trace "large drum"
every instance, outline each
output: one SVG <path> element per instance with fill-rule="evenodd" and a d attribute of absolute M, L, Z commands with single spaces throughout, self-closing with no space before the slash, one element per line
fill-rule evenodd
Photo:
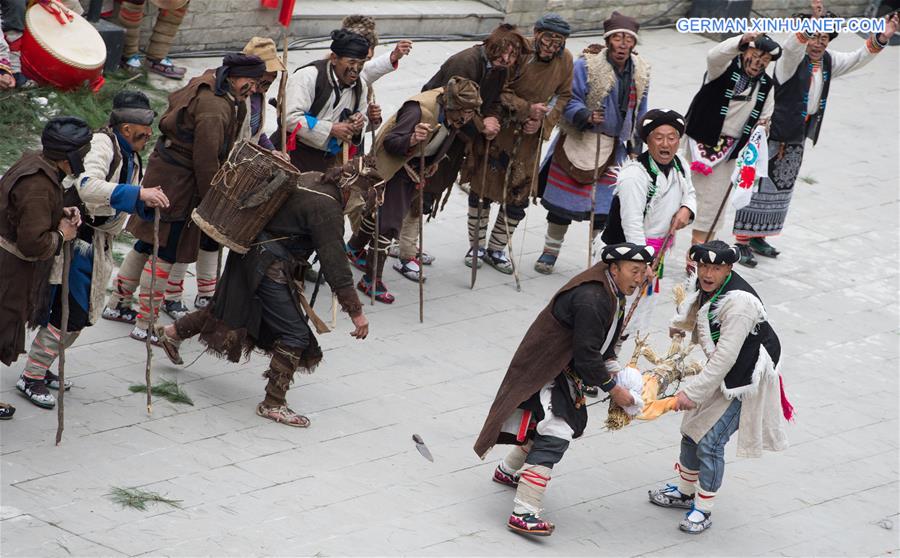
<path fill-rule="evenodd" d="M 21 58 L 23 74 L 42 85 L 49 85 L 62 90 L 73 90 L 85 84 L 97 91 L 103 84 L 102 72 L 106 58 L 106 46 L 100 34 L 86 19 L 54 3 L 46 4 L 37 3 L 27 10 L 25 20 L 25 29 L 22 41 Z"/>
<path fill-rule="evenodd" d="M 248 252 L 255 238 L 290 195 L 291 191 L 297 186 L 300 175 L 296 168 L 253 143 L 239 142 L 214 177 L 210 189 L 192 214 L 193 221 L 211 238 L 241 255 Z"/>

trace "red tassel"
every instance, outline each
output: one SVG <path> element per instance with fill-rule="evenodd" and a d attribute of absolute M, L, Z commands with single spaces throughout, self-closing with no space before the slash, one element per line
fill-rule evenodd
<path fill-rule="evenodd" d="M 358 152 L 358 147 L 355 145 L 351 144 L 348 151 L 348 154 L 351 159 L 355 157 Z"/>
<path fill-rule="evenodd" d="M 793 421 L 794 417 L 794 408 L 787 398 L 784 387 L 783 378 L 780 374 L 779 377 L 780 391 L 781 403 L 782 411 L 785 419 L 789 421 Z"/>
<path fill-rule="evenodd" d="M 278 0 L 261 0 L 260 4 L 262 8 L 269 9 L 274 9 L 278 8 Z"/>
<path fill-rule="evenodd" d="M 302 123 L 298 122 L 293 131 L 288 136 L 286 148 L 289 153 L 295 150 L 297 146 L 296 143 L 297 142 L 296 137 L 299 131 L 302 127 Z"/>
<path fill-rule="evenodd" d="M 659 278 L 656 278 L 654 284 L 654 291 L 655 293 L 659 293 L 660 291 L 660 283 Z"/>
<path fill-rule="evenodd" d="M 282 3 L 279 15 L 279 23 L 284 27 L 289 27 L 293 16 L 295 1 L 297 0 L 282 0 Z"/>

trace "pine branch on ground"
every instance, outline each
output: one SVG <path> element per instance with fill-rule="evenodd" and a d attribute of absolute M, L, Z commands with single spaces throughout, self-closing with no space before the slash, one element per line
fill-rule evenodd
<path fill-rule="evenodd" d="M 146 511 L 148 503 L 163 503 L 176 508 L 181 508 L 181 500 L 170 499 L 153 492 L 146 491 L 135 488 L 130 488 L 112 487 L 111 492 L 106 495 L 110 500 L 124 508 L 128 507 L 144 511 Z"/>
<path fill-rule="evenodd" d="M 168 381 L 164 381 L 151 387 L 151 395 L 158 397 L 162 397 L 170 402 L 178 404 L 185 404 L 193 406 L 194 404 L 191 398 L 182 389 L 176 382 Z M 130 385 L 129 390 L 134 393 L 146 393 L 148 387 L 144 384 Z"/>

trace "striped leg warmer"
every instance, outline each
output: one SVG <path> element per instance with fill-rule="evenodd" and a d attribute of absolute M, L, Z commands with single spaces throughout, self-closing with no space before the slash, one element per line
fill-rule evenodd
<path fill-rule="evenodd" d="M 140 35 L 140 25 L 143 17 L 145 0 L 123 0 L 120 7 L 116 23 L 122 26 L 126 32 L 123 51 L 123 57 L 126 58 L 138 53 L 139 49 Z"/>
<path fill-rule="evenodd" d="M 677 486 L 680 493 L 686 496 L 694 496 L 696 489 L 696 485 L 699 475 L 699 471 L 688 469 L 679 463 L 676 463 L 675 468 L 679 475 Z"/>
<path fill-rule="evenodd" d="M 115 309 L 120 303 L 124 306 L 131 307 L 134 301 L 133 296 L 139 284 L 141 272 L 148 260 L 149 256 L 132 249 L 126 256 L 121 265 L 118 273 L 114 281 L 115 289 L 111 295 L 107 304 L 108 308 Z"/>
<path fill-rule="evenodd" d="M 147 261 L 142 271 L 140 281 L 140 291 L 138 296 L 139 302 L 139 313 L 136 320 L 136 327 L 144 330 L 148 329 L 150 316 L 151 306 L 150 284 L 151 282 L 151 261 Z M 152 300 L 154 316 L 158 316 L 160 306 L 164 297 L 164 293 L 173 264 L 166 262 L 162 260 L 158 260 L 156 266 L 156 278 Z"/>
<path fill-rule="evenodd" d="M 217 276 L 218 251 L 210 251 L 200 249 L 196 264 L 197 278 L 198 296 L 203 297 L 212 297 L 216 291 Z"/>
<path fill-rule="evenodd" d="M 481 220 L 478 220 L 478 211 L 477 207 L 469 206 L 467 219 L 469 244 L 471 246 L 477 233 L 478 244 L 479 248 L 484 246 L 490 214 L 490 208 L 482 209 Z"/>
<path fill-rule="evenodd" d="M 183 263 L 174 263 L 171 269 L 167 283 L 164 297 L 166 301 L 177 301 L 182 299 L 184 278 L 189 264 Z"/>
<path fill-rule="evenodd" d="M 27 378 L 40 380 L 44 379 L 48 370 L 59 354 L 62 336 L 62 332 L 52 325 L 51 323 L 40 328 L 33 342 L 29 351 L 23 375 Z M 66 348 L 70 347 L 79 336 L 80 332 L 69 332 L 66 336 L 64 343 Z"/>
<path fill-rule="evenodd" d="M 551 478 L 551 469 L 547 466 L 526 464 L 525 469 L 521 471 L 514 502 L 514 513 L 519 514 L 532 513 L 530 514 L 539 515 L 541 511 L 543 495 Z"/>
<path fill-rule="evenodd" d="M 569 225 L 564 225 L 548 222 L 548 227 L 545 236 L 545 245 L 542 253 L 558 256 L 566 233 Z"/>
<path fill-rule="evenodd" d="M 152 60 L 160 60 L 168 56 L 172 44 L 188 9 L 189 3 L 184 6 L 175 10 L 171 10 L 161 9 L 158 16 L 153 29 L 147 51 L 147 57 Z"/>
<path fill-rule="evenodd" d="M 510 218 L 502 208 L 498 215 L 491 233 L 488 245 L 488 250 L 498 250 L 502 251 L 506 249 L 508 244 L 508 240 L 512 237 L 517 226 L 521 220 Z"/>

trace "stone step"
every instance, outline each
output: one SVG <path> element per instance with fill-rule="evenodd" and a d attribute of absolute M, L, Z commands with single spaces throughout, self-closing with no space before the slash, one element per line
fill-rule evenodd
<path fill-rule="evenodd" d="M 384 36 L 463 35 L 484 36 L 504 20 L 504 13 L 475 0 L 458 0 L 451 2 L 440 0 L 397 0 L 387 1 L 365 0 L 310 0 L 296 3 L 291 28 L 293 37 L 319 37 L 329 35 L 332 30 L 340 27 L 341 20 L 347 15 L 354 14 L 368 15 L 376 19 L 378 35 Z"/>

